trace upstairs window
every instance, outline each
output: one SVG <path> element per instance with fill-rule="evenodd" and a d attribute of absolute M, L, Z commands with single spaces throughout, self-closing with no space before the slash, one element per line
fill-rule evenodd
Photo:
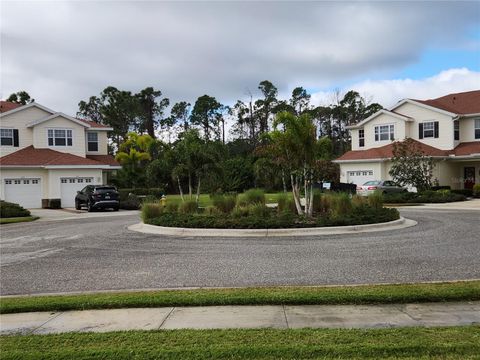
<path fill-rule="evenodd" d="M 379 141 L 394 140 L 394 125 L 378 125 L 380 126 L 375 126 L 375 141 Z"/>
<path fill-rule="evenodd" d="M 72 130 L 66 129 L 48 129 L 48 145 L 51 146 L 72 146 Z"/>
<path fill-rule="evenodd" d="M 437 121 L 429 121 L 431 122 L 427 122 L 419 123 L 419 139 L 428 138 L 438 138 L 439 136 L 439 122 Z"/>
<path fill-rule="evenodd" d="M 98 150 L 98 133 L 94 132 L 87 132 L 87 150 L 93 152 L 97 152 Z"/>
<path fill-rule="evenodd" d="M 13 129 L 0 129 L 1 137 L 1 145 L 4 146 L 13 146 L 14 142 L 14 140 Z"/>
<path fill-rule="evenodd" d="M 475 119 L 475 124 L 474 133 L 475 139 L 480 139 L 480 119 Z"/>
<path fill-rule="evenodd" d="M 458 141 L 460 136 L 459 135 L 459 122 L 460 121 L 456 120 L 454 122 L 454 140 L 457 141 Z"/>
<path fill-rule="evenodd" d="M 359 132 L 359 147 L 364 147 L 365 145 L 365 138 L 364 129 L 360 129 Z"/>

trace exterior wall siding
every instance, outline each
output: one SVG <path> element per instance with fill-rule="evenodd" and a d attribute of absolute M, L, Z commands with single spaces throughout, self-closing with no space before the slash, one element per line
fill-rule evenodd
<path fill-rule="evenodd" d="M 96 131 L 88 129 L 85 131 L 90 132 L 96 132 L 98 136 L 98 151 L 94 152 L 92 151 L 88 151 L 87 137 L 85 135 L 85 144 L 86 154 L 89 155 L 107 155 L 108 153 L 108 139 L 107 132 L 105 131 Z"/>
<path fill-rule="evenodd" d="M 35 148 L 49 148 L 56 151 L 73 154 L 78 156 L 85 157 L 86 153 L 85 144 L 85 127 L 82 126 L 62 117 L 57 117 L 57 118 L 47 121 L 38 125 L 33 128 L 33 144 Z M 72 129 L 72 146 L 49 146 L 48 141 L 47 130 L 53 128 L 68 129 Z"/>
<path fill-rule="evenodd" d="M 382 114 L 365 124 L 363 128 L 365 136 L 365 146 L 360 148 L 358 140 L 358 129 L 352 129 L 352 150 L 362 150 L 379 147 L 390 144 L 392 140 L 379 141 L 375 141 L 375 126 L 384 125 L 394 125 L 394 134 L 395 140 L 403 140 L 405 137 L 405 121 L 386 114 Z"/>
<path fill-rule="evenodd" d="M 470 118 L 460 119 L 459 123 L 460 137 L 460 142 L 467 142 L 480 141 L 480 139 L 475 139 L 475 133 L 474 135 L 475 125 L 475 119 L 480 119 L 480 117 L 476 117 L 474 118 Z"/>
<path fill-rule="evenodd" d="M 414 104 L 406 103 L 395 109 L 395 111 L 407 116 L 413 118 L 413 122 L 410 122 L 406 136 L 424 143 L 431 146 L 444 150 L 449 150 L 454 148 L 454 126 L 453 117 L 441 113 L 436 111 L 424 108 Z M 419 122 L 438 121 L 439 123 L 439 138 L 427 138 L 419 139 Z"/>
<path fill-rule="evenodd" d="M 5 156 L 33 144 L 33 132 L 32 128 L 27 128 L 26 125 L 34 121 L 45 117 L 51 114 L 36 107 L 32 107 L 22 111 L 18 111 L 14 113 L 0 116 L 0 128 L 10 128 L 19 130 L 19 147 L 9 146 L 0 146 L 0 156 Z"/>

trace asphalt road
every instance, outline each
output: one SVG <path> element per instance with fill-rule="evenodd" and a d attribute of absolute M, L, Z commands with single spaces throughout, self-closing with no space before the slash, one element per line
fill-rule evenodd
<path fill-rule="evenodd" d="M 309 285 L 433 281 L 480 278 L 480 213 L 472 211 L 402 210 L 402 215 L 418 221 L 417 226 L 391 232 L 378 232 L 367 234 L 287 238 L 176 238 L 130 232 L 126 227 L 139 221 L 138 215 L 49 222 L 37 222 L 7 225 L 0 228 L 0 294 L 5 295 L 123 289 L 275 285 Z"/>

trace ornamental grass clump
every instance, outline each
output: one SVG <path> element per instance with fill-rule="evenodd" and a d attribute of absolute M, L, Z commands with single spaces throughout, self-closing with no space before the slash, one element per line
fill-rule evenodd
<path fill-rule="evenodd" d="M 164 211 L 163 205 L 161 205 L 158 203 L 144 203 L 142 207 L 141 212 L 142 219 L 144 222 L 149 220 L 150 219 L 156 218 L 160 216 Z"/>
<path fill-rule="evenodd" d="M 352 211 L 352 202 L 350 197 L 349 194 L 344 193 L 340 193 L 333 197 L 334 201 L 332 211 L 333 209 L 333 216 L 339 218 L 337 217 L 342 217 L 348 214 Z"/>
<path fill-rule="evenodd" d="M 314 190 L 313 195 L 313 200 L 312 204 L 313 212 L 317 214 L 322 212 L 322 193 L 318 190 Z"/>
<path fill-rule="evenodd" d="M 320 198 L 320 205 L 319 210 L 318 212 L 322 214 L 327 214 L 332 211 L 334 205 L 335 199 L 335 195 L 333 194 L 323 194 Z"/>
<path fill-rule="evenodd" d="M 211 206 L 205 207 L 204 214 L 208 215 L 212 215 L 219 216 L 224 215 L 224 212 L 217 207 L 218 206 Z"/>
<path fill-rule="evenodd" d="M 184 214 L 191 214 L 196 213 L 198 209 L 197 202 L 194 200 L 188 200 L 181 203 L 180 204 L 178 210 L 179 213 Z"/>
<path fill-rule="evenodd" d="M 248 190 L 237 198 L 237 206 L 244 206 L 252 204 L 256 204 L 259 203 L 265 205 L 265 192 L 261 189 L 251 189 L 249 190 Z"/>
<path fill-rule="evenodd" d="M 383 207 L 383 196 L 381 192 L 377 191 L 373 192 L 375 193 L 369 195 L 368 198 L 368 204 L 373 208 L 374 208 L 378 209 Z"/>
<path fill-rule="evenodd" d="M 216 195 L 212 197 L 212 202 L 213 206 L 217 208 L 220 211 L 227 214 L 231 212 L 235 206 L 236 202 L 236 200 L 235 196 L 227 195 L 229 196 L 220 195 Z"/>
<path fill-rule="evenodd" d="M 368 204 L 368 200 L 366 197 L 358 195 L 353 195 L 352 199 L 352 204 L 353 208 L 360 208 Z"/>
<path fill-rule="evenodd" d="M 165 212 L 171 213 L 175 213 L 178 212 L 179 204 L 178 202 L 169 202 L 167 201 L 165 208 Z"/>

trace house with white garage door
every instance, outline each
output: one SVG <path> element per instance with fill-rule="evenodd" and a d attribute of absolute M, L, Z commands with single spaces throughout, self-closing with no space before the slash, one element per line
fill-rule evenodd
<path fill-rule="evenodd" d="M 1 101 L 0 106 L 0 182 L 0 199 L 7 201 L 17 203 L 27 208 L 35 208 L 48 207 L 52 199 L 60 199 L 62 207 L 73 207 L 76 192 L 91 184 L 106 184 L 107 173 L 122 168 L 108 152 L 108 133 L 112 128 L 90 121 L 75 118 L 52 110 L 37 103 L 22 105 Z"/>
<path fill-rule="evenodd" d="M 347 127 L 351 130 L 351 150 L 334 161 L 340 165 L 340 172 L 341 182 L 362 184 L 370 180 L 390 180 L 391 159 L 393 155 L 393 143 L 408 138 L 417 141 L 425 155 L 430 156 L 435 160 L 435 165 L 433 177 L 441 185 L 451 186 L 452 189 L 471 189 L 475 183 L 480 183 L 480 90 L 452 94 L 429 100 L 403 99 L 391 108 L 381 110 L 364 120 L 352 126 Z"/>

